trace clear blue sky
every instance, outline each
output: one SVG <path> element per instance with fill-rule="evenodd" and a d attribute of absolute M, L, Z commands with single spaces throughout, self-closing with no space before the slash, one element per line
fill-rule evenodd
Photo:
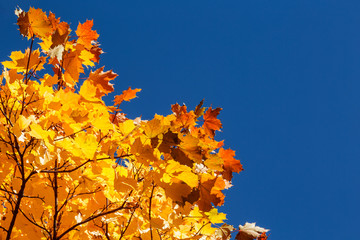
<path fill-rule="evenodd" d="M 360 127 L 360 0 L 256 0 L 246 1 L 232 0 L 222 1 L 218 0 L 108 1 L 78 1 L 72 0 L 50 1 L 46 0 L 18 1 L 0 1 L 0 16 L 1 36 L 0 61 L 6 60 L 12 50 L 24 50 L 28 43 L 20 37 L 15 24 L 14 8 L 18 5 L 25 10 L 31 5 L 54 13 L 63 20 L 72 23 L 72 29 L 87 19 L 94 19 L 94 27 L 100 35 L 99 41 L 105 53 L 100 63 L 120 74 L 115 83 L 118 93 L 130 86 L 144 89 L 137 98 L 123 108 L 132 118 L 141 115 L 147 120 L 155 114 L 170 114 L 170 104 L 178 102 L 193 107 L 205 97 L 207 106 L 224 107 L 220 117 L 224 125 L 223 131 L 218 137 L 225 139 L 226 146 L 234 149 L 244 165 L 245 171 L 235 177 L 232 190 L 227 191 L 226 206 L 222 210 L 228 213 L 228 223 L 236 225 L 249 221 L 271 230 L 271 240 L 286 240 L 323 239 L 331 240 L 357 239 L 360 220 Z"/>

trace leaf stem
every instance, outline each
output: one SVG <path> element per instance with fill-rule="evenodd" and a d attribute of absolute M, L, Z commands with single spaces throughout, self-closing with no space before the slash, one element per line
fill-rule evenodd
<path fill-rule="evenodd" d="M 27 63 L 25 78 L 25 83 L 27 84 L 30 78 L 31 77 L 28 77 L 29 68 L 31 55 L 32 53 L 33 44 L 34 40 L 34 35 L 31 37 L 32 41 L 31 39 L 30 50 L 29 55 Z"/>

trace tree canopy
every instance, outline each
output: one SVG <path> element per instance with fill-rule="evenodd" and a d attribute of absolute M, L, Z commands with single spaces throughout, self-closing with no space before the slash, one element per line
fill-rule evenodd
<path fill-rule="evenodd" d="M 99 35 L 93 28 L 93 21 L 80 22 L 75 31 L 71 31 L 69 24 L 60 20 L 52 13 L 47 14 L 40 9 L 30 8 L 28 13 L 18 8 L 15 12 L 20 33 L 30 41 L 30 47 L 24 51 L 13 51 L 9 61 L 2 62 L 4 69 L 1 75 L 0 104 L 0 202 L 0 239 L 201 239 L 230 239 L 232 233 L 236 233 L 236 239 L 266 239 L 266 229 L 247 223 L 237 229 L 225 223 L 226 215 L 215 208 L 224 204 L 224 190 L 230 188 L 233 173 L 239 173 L 243 169 L 233 150 L 225 148 L 223 141 L 215 140 L 215 135 L 222 127 L 221 121 L 217 118 L 222 108 L 203 107 L 203 101 L 192 111 L 184 105 L 175 104 L 171 106 L 172 114 L 167 116 L 155 115 L 152 120 L 129 119 L 120 108 L 124 101 L 131 101 L 141 89 L 129 88 L 113 98 L 114 105 L 107 105 L 103 98 L 114 91 L 112 82 L 118 75 L 112 71 L 98 66 L 102 51 L 97 40 Z"/>

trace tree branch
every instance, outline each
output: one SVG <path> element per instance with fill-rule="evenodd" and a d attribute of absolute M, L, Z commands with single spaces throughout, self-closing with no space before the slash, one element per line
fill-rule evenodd
<path fill-rule="evenodd" d="M 152 201 L 154 190 L 156 186 L 155 185 L 153 181 L 152 183 L 152 187 L 151 194 L 149 200 L 149 211 L 148 216 L 149 214 L 150 231 L 151 240 L 153 240 L 152 226 L 151 219 L 151 209 Z"/>
<path fill-rule="evenodd" d="M 134 208 L 133 206 L 129 207 L 124 206 L 127 202 L 127 200 L 125 200 L 122 205 L 114 209 L 96 214 L 91 216 L 80 222 L 76 224 L 64 231 L 61 235 L 56 238 L 56 240 L 59 240 L 71 231 L 76 229 L 77 227 L 82 225 L 86 223 L 102 216 L 108 215 L 109 214 L 114 213 L 120 210 L 125 209 L 130 209 Z M 129 196 L 131 195 L 133 191 L 132 190 L 129 194 Z M 137 207 L 139 206 L 134 206 Z"/>

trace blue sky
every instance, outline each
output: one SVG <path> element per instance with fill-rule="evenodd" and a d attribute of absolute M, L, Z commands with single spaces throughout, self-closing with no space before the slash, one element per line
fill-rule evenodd
<path fill-rule="evenodd" d="M 5 61 L 12 51 L 25 49 L 29 44 L 19 36 L 14 11 L 17 4 L 26 11 L 30 5 L 48 11 L 52 11 L 63 20 L 72 23 L 72 29 L 87 19 L 94 19 L 94 27 L 100 35 L 99 41 L 105 53 L 100 63 L 120 75 L 114 83 L 118 93 L 130 86 L 143 89 L 138 98 L 123 106 L 123 110 L 131 117 L 140 116 L 148 120 L 155 114 L 170 114 L 170 105 L 179 102 L 193 108 L 204 98 L 206 106 L 222 107 L 221 119 L 224 127 L 218 138 L 225 139 L 226 146 L 235 150 L 245 169 L 241 174 L 235 176 L 233 188 L 226 192 L 226 203 L 222 210 L 228 213 L 228 223 L 235 225 L 254 222 L 263 227 L 271 229 L 271 240 L 336 239 L 357 239 L 360 220 L 360 147 L 360 94 L 360 1 L 310 0 L 287 0 L 216 1 L 212 0 L 116 1 L 68 1 L 29 0 L 25 1 L 0 1 L 0 24 L 2 32 L 0 54 L 0 61 Z"/>

